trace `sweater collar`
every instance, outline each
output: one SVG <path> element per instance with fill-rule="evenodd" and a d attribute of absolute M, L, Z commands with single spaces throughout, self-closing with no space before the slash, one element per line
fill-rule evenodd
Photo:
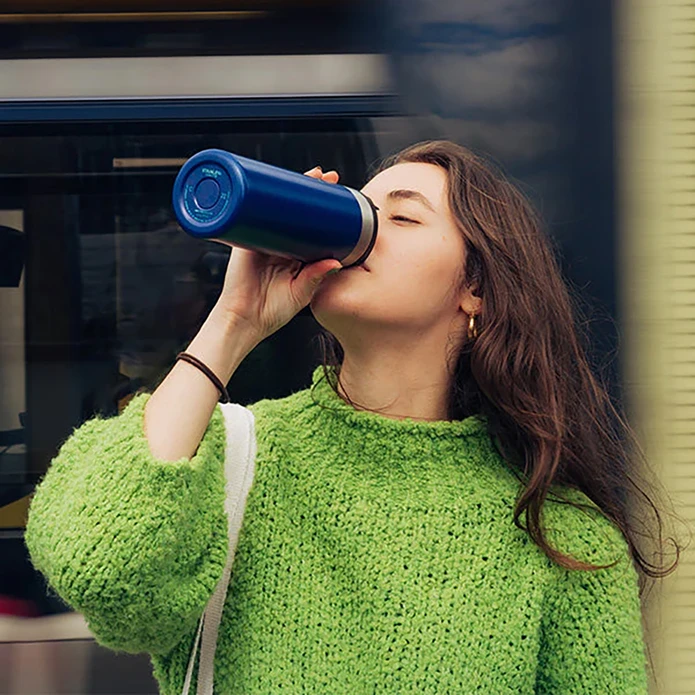
<path fill-rule="evenodd" d="M 409 418 L 401 419 L 390 418 L 377 413 L 357 409 L 344 401 L 335 392 L 324 375 L 323 366 L 318 366 L 313 373 L 310 394 L 314 403 L 328 413 L 361 428 L 379 430 L 383 433 L 404 433 L 437 437 L 457 437 L 479 435 L 488 436 L 487 421 L 483 415 L 473 415 L 462 420 L 448 421 L 420 421 Z M 329 375 L 335 376 L 334 370 L 329 368 Z"/>

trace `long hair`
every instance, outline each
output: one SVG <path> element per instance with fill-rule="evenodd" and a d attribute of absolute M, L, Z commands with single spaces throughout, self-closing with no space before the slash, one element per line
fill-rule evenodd
<path fill-rule="evenodd" d="M 448 418 L 461 419 L 476 412 L 486 416 L 490 433 L 521 483 L 514 511 L 514 523 L 526 532 L 551 560 L 569 569 L 593 570 L 603 567 L 582 562 L 554 548 L 546 538 L 542 523 L 543 503 L 560 485 L 582 491 L 622 532 L 639 573 L 641 591 L 647 577 L 663 577 L 675 569 L 681 549 L 675 539 L 669 538 L 677 557 L 668 567 L 663 564 L 663 525 L 653 486 L 642 484 L 635 461 L 645 459 L 624 415 L 592 370 L 584 348 L 586 338 L 579 329 L 580 302 L 563 279 L 555 255 L 526 196 L 490 164 L 463 147 L 447 141 L 431 141 L 414 145 L 385 160 L 377 172 L 404 161 L 436 164 L 447 173 L 449 205 L 466 245 L 467 257 L 461 280 L 483 300 L 477 320 L 477 337 L 467 339 L 451 360 L 452 379 L 448 395 Z M 339 375 L 344 352 L 336 338 L 326 331 L 321 334 L 325 377 L 340 396 L 337 382 L 328 372 Z M 642 548 L 643 540 L 656 545 L 656 562 Z"/>

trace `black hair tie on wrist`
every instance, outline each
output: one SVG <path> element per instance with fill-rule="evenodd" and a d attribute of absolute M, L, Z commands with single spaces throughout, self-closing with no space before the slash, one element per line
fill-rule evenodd
<path fill-rule="evenodd" d="M 227 389 L 221 381 L 208 366 L 196 357 L 186 352 L 181 352 L 176 357 L 176 361 L 182 360 L 196 367 L 210 379 L 220 393 L 220 403 L 230 403 L 230 398 Z"/>

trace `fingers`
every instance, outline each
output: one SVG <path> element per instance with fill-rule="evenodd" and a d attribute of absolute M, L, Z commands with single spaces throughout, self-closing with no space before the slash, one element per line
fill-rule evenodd
<path fill-rule="evenodd" d="M 305 266 L 294 281 L 294 293 L 297 300 L 302 307 L 308 304 L 326 276 L 343 268 L 339 261 L 332 259 L 327 259 Z"/>
<path fill-rule="evenodd" d="M 328 183 L 338 183 L 339 179 L 339 174 L 334 170 L 329 171 L 324 173 L 319 165 L 312 169 L 306 172 L 305 171 L 305 175 L 318 179 L 322 180 Z"/>
<path fill-rule="evenodd" d="M 331 272 L 342 269 L 342 265 L 339 261 L 332 259 L 327 259 L 305 266 L 299 276 L 301 282 L 318 286 L 323 279 Z"/>

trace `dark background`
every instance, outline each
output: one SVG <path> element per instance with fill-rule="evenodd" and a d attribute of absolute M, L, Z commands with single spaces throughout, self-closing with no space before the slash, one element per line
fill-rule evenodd
<path fill-rule="evenodd" d="M 393 72 L 392 88 L 383 94 L 342 97 L 281 96 L 253 99 L 62 102 L 0 102 L 0 209 L 24 210 L 24 245 L 8 278 L 21 266 L 25 290 L 25 359 L 27 405 L 12 430 L 0 432 L 0 507 L 29 494 L 72 429 L 96 414 L 115 415 L 135 390 L 154 386 L 196 331 L 218 294 L 226 257 L 223 248 L 188 238 L 175 225 L 169 200 L 176 166 L 142 170 L 114 170 L 113 157 L 185 158 L 206 147 L 218 147 L 300 171 L 317 164 L 340 170 L 344 183 L 360 188 L 370 167 L 389 152 L 423 138 L 451 138 L 496 161 L 539 206 L 568 278 L 584 305 L 592 360 L 616 397 L 620 395 L 617 232 L 615 198 L 613 20 L 611 3 L 599 0 L 495 0 L 452 3 L 446 0 L 395 0 L 387 3 L 279 4 L 252 18 L 206 21 L 3 22 L 0 15 L 0 60 L 233 54 L 250 55 L 384 53 Z M 255 350 L 233 377 L 229 390 L 241 404 L 304 389 L 320 356 L 314 339 L 318 325 L 305 312 Z M 43 615 L 67 610 L 30 567 L 22 541 L 22 529 L 0 529 L 0 593 L 31 601 Z M 113 685 L 91 676 L 92 692 L 150 692 L 145 659 L 128 659 L 141 683 Z M 116 665 L 97 647 L 94 657 Z"/>

